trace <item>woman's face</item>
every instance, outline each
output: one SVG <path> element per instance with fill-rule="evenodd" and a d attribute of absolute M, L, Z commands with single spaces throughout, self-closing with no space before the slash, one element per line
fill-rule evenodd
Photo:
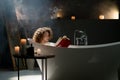
<path fill-rule="evenodd" d="M 49 42 L 50 36 L 48 32 L 46 32 L 43 34 L 43 38 L 42 42 L 47 43 L 45 42 Z"/>

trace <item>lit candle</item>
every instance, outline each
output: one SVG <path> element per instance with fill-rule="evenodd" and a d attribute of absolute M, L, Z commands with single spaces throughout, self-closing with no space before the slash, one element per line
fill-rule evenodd
<path fill-rule="evenodd" d="M 75 16 L 71 16 L 71 20 L 75 20 L 77 18 Z"/>
<path fill-rule="evenodd" d="M 41 54 L 41 49 L 37 49 L 37 54 Z"/>
<path fill-rule="evenodd" d="M 20 42 L 23 46 L 24 45 L 26 44 L 26 39 L 21 39 Z"/>
<path fill-rule="evenodd" d="M 16 46 L 14 47 L 15 53 L 19 53 L 20 49 L 20 47 L 18 46 Z"/>

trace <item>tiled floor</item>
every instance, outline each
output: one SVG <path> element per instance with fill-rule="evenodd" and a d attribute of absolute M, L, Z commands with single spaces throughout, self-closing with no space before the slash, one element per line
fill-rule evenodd
<path fill-rule="evenodd" d="M 20 80 L 41 80 L 41 74 L 40 70 L 21 70 L 20 73 Z M 18 76 L 17 71 L 0 71 L 0 80 L 18 80 Z"/>

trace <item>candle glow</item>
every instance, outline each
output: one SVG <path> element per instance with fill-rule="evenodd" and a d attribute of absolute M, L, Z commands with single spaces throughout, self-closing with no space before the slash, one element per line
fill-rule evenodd
<path fill-rule="evenodd" d="M 104 19 L 104 15 L 99 15 L 99 19 Z"/>
<path fill-rule="evenodd" d="M 24 45 L 26 44 L 26 39 L 21 39 L 20 42 L 23 46 Z"/>
<path fill-rule="evenodd" d="M 71 16 L 71 20 L 75 20 L 77 18 L 75 16 Z"/>
<path fill-rule="evenodd" d="M 19 46 L 15 46 L 14 49 L 15 53 L 19 53 L 20 49 L 20 47 Z"/>

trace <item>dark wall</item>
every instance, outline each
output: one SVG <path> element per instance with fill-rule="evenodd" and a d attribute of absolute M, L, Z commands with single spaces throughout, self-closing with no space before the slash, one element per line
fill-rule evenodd
<path fill-rule="evenodd" d="M 76 29 L 85 31 L 87 34 L 88 38 L 88 42 L 89 46 L 91 44 L 101 44 L 115 42 L 120 41 L 120 21 L 118 20 L 94 20 L 96 19 L 92 20 L 94 19 L 88 20 L 90 19 L 86 20 L 82 20 L 78 19 L 75 21 L 70 20 L 66 19 L 57 19 L 53 20 L 49 20 L 42 23 L 38 26 L 30 26 L 30 24 L 26 26 L 25 24 L 24 27 L 27 32 L 27 36 L 32 38 L 33 35 L 36 29 L 40 27 L 48 26 L 52 28 L 54 34 L 53 37 L 52 41 L 55 42 L 56 42 L 59 37 L 62 36 L 67 35 L 71 40 L 73 45 L 74 36 L 74 32 Z"/>
<path fill-rule="evenodd" d="M 88 37 L 88 44 L 100 44 L 107 43 L 111 42 L 120 41 L 120 36 L 119 38 L 120 32 L 119 21 L 113 20 L 106 20 L 102 21 L 98 20 L 77 20 L 74 22 L 75 21 L 66 20 L 62 20 L 55 25 L 55 26 L 59 26 L 59 27 L 61 31 L 59 32 L 61 36 L 62 35 L 67 35 L 72 41 L 73 44 L 73 40 L 74 36 L 73 38 L 74 32 L 74 30 L 79 29 L 77 30 L 82 30 L 86 32 Z M 58 32 L 54 30 L 55 34 L 58 33 Z"/>
<path fill-rule="evenodd" d="M 8 36 L 6 30 L 7 24 L 8 26 L 7 21 L 9 21 L 12 16 L 11 17 L 11 13 L 13 10 L 11 4 L 12 2 L 9 0 L 3 0 L 5 1 L 0 1 L 0 44 L 1 42 L 0 51 L 0 68 L 7 68 L 11 69 L 13 67 L 12 63 L 10 50 L 9 45 Z"/>
<path fill-rule="evenodd" d="M 0 68 L 10 68 L 12 66 L 10 54 L 8 40 L 7 35 L 4 23 L 1 19 L 0 17 L 0 44 L 1 42 L 0 51 Z"/>
<path fill-rule="evenodd" d="M 116 20 L 78 20 L 74 21 L 61 19 L 56 19 L 58 20 L 49 21 L 42 24 L 38 27 L 31 27 L 27 28 L 28 32 L 31 32 L 31 36 L 30 36 L 31 38 L 33 34 L 36 29 L 40 27 L 48 26 L 52 28 L 54 35 L 52 36 L 54 36 L 52 41 L 55 42 L 58 38 L 58 37 L 66 35 L 71 39 L 73 45 L 74 36 L 74 32 L 76 29 L 85 31 L 88 37 L 88 42 L 89 46 L 91 44 L 101 44 L 115 42 L 120 41 L 120 21 Z"/>

